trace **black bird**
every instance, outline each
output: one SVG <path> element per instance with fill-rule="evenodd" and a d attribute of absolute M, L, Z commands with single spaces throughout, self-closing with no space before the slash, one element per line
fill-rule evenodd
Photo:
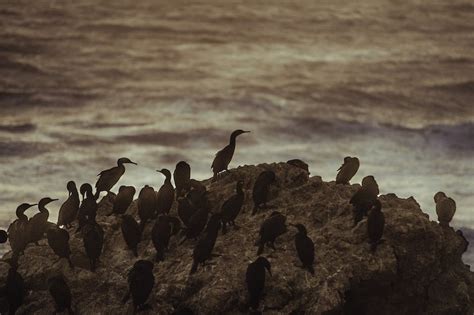
<path fill-rule="evenodd" d="M 156 250 L 156 261 L 163 261 L 165 252 L 168 248 L 170 239 L 173 234 L 177 233 L 180 227 L 179 221 L 177 218 L 166 215 L 160 215 L 157 219 L 153 227 L 151 236 L 153 244 Z"/>
<path fill-rule="evenodd" d="M 71 302 L 72 298 L 70 289 L 63 276 L 57 275 L 59 276 L 53 276 L 48 279 L 48 288 L 51 295 L 55 303 L 55 314 L 63 312 L 67 310 L 69 314 L 74 314 L 71 306 Z"/>
<path fill-rule="evenodd" d="M 46 205 L 59 199 L 53 199 L 46 197 L 40 200 L 38 204 L 38 208 L 40 212 L 36 214 L 30 219 L 28 223 L 29 231 L 29 243 L 34 243 L 39 246 L 38 241 L 42 239 L 48 228 L 48 224 L 49 212 L 47 208 L 46 210 Z"/>
<path fill-rule="evenodd" d="M 171 208 L 175 197 L 175 191 L 173 186 L 171 182 L 171 172 L 166 169 L 156 170 L 163 174 L 166 178 L 163 185 L 160 188 L 157 194 L 157 202 L 156 200 L 157 208 L 157 214 L 169 214 Z"/>
<path fill-rule="evenodd" d="M 124 164 L 128 163 L 136 165 L 138 164 L 134 162 L 127 158 L 123 157 L 118 159 L 117 166 L 103 171 L 98 174 L 99 177 L 95 185 L 96 189 L 95 199 L 97 200 L 100 196 L 100 192 L 104 191 L 109 192 L 116 183 L 118 182 L 125 171 L 125 167 Z"/>
<path fill-rule="evenodd" d="M 371 245 L 371 252 L 375 252 L 378 244 L 379 244 L 383 234 L 385 223 L 384 213 L 381 211 L 382 207 L 381 202 L 377 199 L 374 203 L 372 209 L 369 214 L 367 223 L 367 227 L 369 242 Z"/>
<path fill-rule="evenodd" d="M 312 274 L 314 274 L 314 270 L 313 266 L 315 255 L 314 248 L 314 244 L 312 240 L 307 235 L 307 231 L 304 225 L 300 224 L 295 224 L 297 225 L 292 225 L 298 229 L 298 233 L 295 236 L 295 245 L 299 258 L 302 263 L 302 267 L 307 270 Z"/>
<path fill-rule="evenodd" d="M 48 243 L 51 248 L 56 255 L 60 258 L 66 258 L 68 261 L 71 268 L 74 268 L 73 264 L 70 258 L 71 250 L 70 251 L 69 240 L 70 238 L 67 230 L 57 227 L 53 227 L 47 230 L 47 237 Z"/>
<path fill-rule="evenodd" d="M 6 242 L 8 239 L 8 235 L 6 231 L 2 229 L 0 229 L 0 244 L 6 243 Z"/>
<path fill-rule="evenodd" d="M 183 161 L 179 161 L 181 162 L 178 162 L 173 173 L 173 176 L 176 188 L 176 198 L 183 196 L 185 192 L 189 191 L 190 187 L 191 174 L 191 170 L 190 166 L 187 162 Z"/>
<path fill-rule="evenodd" d="M 199 264 L 204 265 L 206 261 L 210 259 L 212 254 L 213 249 L 218 235 L 218 232 L 221 226 L 221 214 L 213 214 L 209 220 L 206 228 L 206 232 L 205 236 L 200 239 L 196 245 L 193 251 L 193 264 L 191 269 L 190 274 L 192 274 L 196 272 Z"/>
<path fill-rule="evenodd" d="M 258 309 L 260 301 L 262 297 L 264 291 L 265 285 L 265 269 L 267 269 L 271 277 L 271 267 L 270 263 L 266 258 L 262 257 L 258 257 L 256 260 L 248 265 L 246 273 L 246 281 L 247 287 L 249 294 L 249 306 L 254 309 Z"/>
<path fill-rule="evenodd" d="M 358 224 L 372 207 L 377 198 L 379 191 L 378 186 L 373 176 L 366 176 L 362 181 L 362 187 L 354 194 L 350 200 L 350 204 L 354 205 L 353 206 L 354 214 L 354 226 Z"/>
<path fill-rule="evenodd" d="M 260 173 L 255 182 L 252 195 L 254 203 L 254 206 L 252 214 L 255 214 L 261 206 L 263 204 L 265 208 L 268 200 L 268 196 L 270 185 L 275 181 L 276 177 L 275 173 L 271 170 L 267 170 Z"/>
<path fill-rule="evenodd" d="M 309 176 L 309 173 L 310 175 L 309 168 L 308 164 L 303 161 L 299 159 L 291 159 L 293 160 L 288 160 L 286 163 L 304 170 L 308 173 Z"/>
<path fill-rule="evenodd" d="M 17 272 L 18 264 L 18 256 L 15 255 L 9 260 L 10 266 L 6 280 L 5 291 L 9 307 L 9 315 L 15 315 L 16 311 L 23 303 L 24 298 L 26 294 L 26 289 L 24 281 L 22 276 Z"/>
<path fill-rule="evenodd" d="M 274 243 L 277 237 L 287 232 L 286 221 L 286 217 L 280 213 L 275 210 L 262 224 L 259 233 L 259 240 L 257 240 L 256 244 L 258 247 L 257 255 L 260 255 L 263 251 L 266 244 L 275 250 Z"/>
<path fill-rule="evenodd" d="M 28 217 L 23 213 L 29 208 L 38 205 L 34 204 L 23 203 L 17 207 L 16 211 L 17 219 L 11 223 L 8 229 L 8 235 L 11 248 L 14 253 L 18 255 L 18 254 L 23 253 L 24 250 L 29 241 L 29 230 Z"/>
<path fill-rule="evenodd" d="M 177 310 L 176 310 L 170 315 L 193 315 L 196 313 L 193 310 L 186 306 L 179 306 Z"/>
<path fill-rule="evenodd" d="M 71 225 L 71 224 L 76 218 L 79 208 L 80 203 L 79 194 L 76 185 L 74 181 L 69 181 L 67 184 L 67 189 L 69 194 L 68 198 L 61 206 L 59 211 L 57 225 L 60 226 L 64 226 L 68 229 Z"/>
<path fill-rule="evenodd" d="M 119 191 L 116 197 L 115 198 L 113 205 L 113 209 L 111 213 L 109 214 L 114 214 L 118 215 L 123 214 L 125 213 L 132 202 L 134 196 L 136 192 L 135 188 L 132 186 L 122 186 L 124 185 L 120 186 Z"/>
<path fill-rule="evenodd" d="M 155 214 L 156 198 L 156 194 L 153 188 L 147 185 L 145 185 L 141 190 L 138 197 L 138 215 L 140 219 L 140 227 L 141 231 L 143 231 L 148 220 L 152 219 Z"/>
<path fill-rule="evenodd" d="M 186 197 L 192 206 L 193 206 L 197 209 L 205 208 L 209 208 L 210 206 L 208 198 L 208 193 L 205 187 L 203 188 L 205 189 L 200 189 L 203 187 L 200 187 L 196 189 L 192 189 L 187 193 Z"/>
<path fill-rule="evenodd" d="M 204 229 L 206 225 L 208 218 L 208 216 L 209 212 L 207 208 L 204 208 L 197 210 L 191 217 L 188 222 L 187 228 L 185 230 L 185 238 L 179 243 L 182 244 L 187 239 L 196 239 L 199 235 Z"/>
<path fill-rule="evenodd" d="M 221 150 L 217 152 L 212 164 L 211 168 L 214 174 L 213 177 L 214 182 L 217 178 L 217 174 L 223 171 L 227 171 L 229 163 L 232 159 L 235 150 L 236 142 L 236 138 L 240 135 L 244 133 L 248 133 L 251 131 L 244 131 L 239 129 L 232 132 L 229 144 Z"/>
<path fill-rule="evenodd" d="M 336 184 L 349 184 L 349 182 L 352 178 L 357 172 L 359 168 L 360 162 L 359 164 L 359 159 L 356 157 L 349 157 L 349 156 L 344 158 L 344 161 L 340 168 L 338 169 L 338 173 L 336 177 Z"/>
<path fill-rule="evenodd" d="M 134 314 L 137 310 L 143 310 L 147 308 L 146 302 L 153 288 L 155 279 L 153 273 L 153 263 L 149 261 L 145 260 L 138 260 L 134 265 L 130 271 L 129 270 L 127 281 L 128 279 L 129 290 L 121 302 L 126 303 L 130 297 L 131 294 L 132 298 L 134 310 Z"/>
<path fill-rule="evenodd" d="M 95 220 L 95 218 L 89 218 L 82 229 L 83 242 L 85 250 L 90 262 L 91 269 L 94 273 L 98 261 L 102 251 L 104 239 L 104 232 L 102 228 Z"/>
<path fill-rule="evenodd" d="M 138 257 L 138 248 L 137 250 L 138 245 L 141 240 L 141 230 L 139 225 L 134 218 L 130 215 L 122 215 L 121 229 L 124 240 L 130 250 L 134 253 L 135 257 Z"/>
<path fill-rule="evenodd" d="M 239 180 L 236 185 L 236 194 L 232 196 L 227 200 L 223 204 L 221 208 L 222 224 L 222 233 L 225 234 L 227 230 L 226 229 L 227 224 L 232 224 L 235 228 L 239 228 L 236 226 L 234 221 L 240 212 L 244 202 L 244 193 L 242 189 L 243 187 L 243 181 Z"/>
<path fill-rule="evenodd" d="M 94 220 L 96 216 L 98 207 L 97 203 L 92 191 L 92 186 L 86 182 L 85 184 L 81 185 L 80 190 L 83 199 L 82 200 L 77 217 L 78 219 L 78 228 L 76 232 L 80 231 L 87 221 Z"/>
<path fill-rule="evenodd" d="M 181 197 L 177 199 L 178 204 L 177 211 L 178 212 L 178 216 L 185 226 L 187 226 L 191 217 L 197 210 L 197 209 L 190 201 L 187 197 Z"/>
<path fill-rule="evenodd" d="M 456 211 L 456 205 L 455 201 L 451 198 L 447 197 L 444 192 L 439 192 L 435 194 L 434 198 L 436 205 L 436 211 L 438 219 L 440 225 L 448 227 Z"/>

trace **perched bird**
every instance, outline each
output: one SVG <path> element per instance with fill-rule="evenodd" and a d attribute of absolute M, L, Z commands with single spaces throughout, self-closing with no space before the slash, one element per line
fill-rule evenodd
<path fill-rule="evenodd" d="M 235 150 L 236 142 L 236 138 L 240 135 L 244 133 L 248 133 L 251 131 L 244 131 L 239 129 L 234 131 L 231 135 L 229 144 L 221 150 L 217 152 L 212 164 L 211 168 L 214 174 L 213 177 L 214 182 L 217 178 L 218 173 L 228 170 L 228 166 L 233 156 Z"/>
<path fill-rule="evenodd" d="M 160 188 L 157 194 L 157 198 L 156 202 L 157 208 L 157 214 L 169 214 L 171 208 L 173 204 L 175 193 L 174 188 L 171 183 L 171 172 L 166 169 L 156 170 L 163 174 L 166 178 L 163 185 Z"/>
<path fill-rule="evenodd" d="M 147 308 L 146 302 L 153 288 L 155 279 L 153 273 L 153 263 L 149 261 L 145 260 L 138 260 L 134 265 L 128 274 L 127 281 L 128 279 L 129 290 L 121 302 L 126 303 L 130 297 L 131 294 L 132 298 L 134 310 L 134 314 L 138 310 L 143 310 Z"/>
<path fill-rule="evenodd" d="M 55 313 L 59 313 L 63 312 L 67 310 L 70 315 L 74 314 L 71 306 L 71 302 L 72 298 L 70 289 L 63 276 L 57 275 L 59 276 L 53 276 L 48 279 L 48 288 L 51 295 L 55 303 Z"/>
<path fill-rule="evenodd" d="M 56 227 L 52 227 L 47 230 L 47 237 L 48 243 L 51 248 L 56 255 L 60 258 L 66 258 L 68 261 L 71 268 L 74 268 L 73 264 L 70 258 L 71 250 L 70 251 L 69 240 L 70 238 L 67 230 Z"/>
<path fill-rule="evenodd" d="M 256 243 L 258 247 L 257 255 L 259 255 L 263 252 L 265 244 L 269 246 L 275 250 L 274 243 L 277 237 L 287 232 L 286 221 L 286 217 L 280 213 L 275 210 L 262 224 L 259 233 L 259 238 Z"/>
<path fill-rule="evenodd" d="M 263 203 L 265 207 L 268 200 L 268 196 L 270 185 L 276 180 L 276 176 L 274 172 L 270 170 L 268 170 L 260 173 L 255 182 L 253 187 L 253 191 L 252 195 L 254 203 L 254 207 L 252 213 L 255 214 Z"/>
<path fill-rule="evenodd" d="M 14 254 L 18 254 L 23 253 L 24 250 L 29 241 L 29 230 L 28 217 L 23 213 L 29 208 L 38 205 L 34 204 L 23 203 L 17 207 L 16 212 L 17 219 L 11 223 L 8 229 L 8 236 L 11 248 Z"/>
<path fill-rule="evenodd" d="M 153 244 L 156 250 L 156 261 L 163 261 L 165 252 L 168 248 L 170 239 L 172 235 L 176 233 L 179 228 L 179 221 L 177 218 L 166 215 L 160 215 L 157 219 L 153 227 L 151 236 Z"/>
<path fill-rule="evenodd" d="M 130 215 L 122 215 L 121 229 L 124 240 L 130 250 L 134 253 L 135 257 L 138 257 L 138 245 L 141 240 L 141 230 L 139 225 L 134 218 Z"/>
<path fill-rule="evenodd" d="M 148 220 L 152 219 L 155 214 L 156 198 L 156 194 L 153 188 L 147 185 L 145 185 L 140 191 L 138 198 L 138 215 L 140 219 L 140 227 L 141 231 L 143 231 Z"/>
<path fill-rule="evenodd" d="M 438 219 L 440 225 L 448 227 L 456 211 L 456 203 L 452 198 L 448 198 L 444 192 L 438 192 L 434 197 L 436 205 L 436 211 Z"/>
<path fill-rule="evenodd" d="M 82 232 L 83 242 L 85 250 L 90 262 L 91 270 L 93 272 L 95 271 L 99 258 L 102 252 L 103 245 L 104 239 L 104 232 L 102 228 L 95 220 L 95 218 L 90 218 L 82 228 Z"/>
<path fill-rule="evenodd" d="M 354 205 L 353 206 L 354 216 L 354 226 L 363 219 L 363 218 L 368 212 L 372 207 L 379 194 L 379 189 L 377 184 L 373 176 L 366 176 L 362 181 L 362 187 L 354 194 L 350 200 L 350 204 Z"/>
<path fill-rule="evenodd" d="M 77 217 L 78 219 L 78 228 L 76 232 L 80 231 L 85 224 L 89 221 L 94 220 L 96 216 L 98 207 L 97 203 L 92 191 L 92 186 L 87 183 L 80 186 L 80 192 L 82 196 L 82 202 L 79 209 Z"/>
<path fill-rule="evenodd" d="M 76 218 L 79 208 L 80 203 L 79 194 L 76 185 L 74 181 L 69 181 L 67 184 L 67 189 L 69 194 L 68 198 L 61 206 L 59 211 L 57 224 L 59 227 L 62 226 L 69 228 L 71 224 Z"/>
<path fill-rule="evenodd" d="M 185 192 L 189 191 L 190 187 L 191 174 L 191 170 L 190 166 L 187 162 L 183 161 L 179 161 L 181 162 L 178 162 L 173 173 L 173 176 L 176 188 L 176 198 L 183 196 Z"/>
<path fill-rule="evenodd" d="M 298 233 L 295 236 L 295 245 L 299 258 L 302 263 L 302 267 L 307 270 L 312 274 L 314 274 L 314 270 L 313 266 L 315 255 L 314 248 L 314 244 L 312 240 L 307 235 L 307 230 L 303 224 L 292 225 L 298 229 Z"/>
<path fill-rule="evenodd" d="M 359 168 L 360 162 L 359 164 L 359 159 L 356 157 L 349 157 L 349 156 L 344 158 L 344 161 L 340 168 L 338 169 L 338 173 L 336 177 L 336 184 L 349 184 L 349 182 L 357 172 Z"/>
<path fill-rule="evenodd" d="M 188 224 L 185 230 L 185 238 L 179 243 L 182 244 L 187 239 L 196 239 L 199 235 L 204 229 L 206 225 L 208 218 L 208 216 L 209 212 L 207 208 L 204 208 L 197 210 L 191 217 L 188 222 Z"/>
<path fill-rule="evenodd" d="M 39 246 L 38 241 L 42 239 L 48 228 L 48 224 L 49 212 L 47 208 L 46 210 L 46 205 L 59 199 L 53 199 L 46 197 L 40 200 L 38 204 L 38 208 L 40 212 L 36 214 L 30 219 L 28 223 L 29 233 L 29 243 L 34 243 Z"/>
<path fill-rule="evenodd" d="M 375 252 L 378 244 L 379 244 L 383 234 L 385 222 L 384 214 L 381 210 L 382 206 L 380 200 L 376 199 L 373 205 L 372 209 L 369 214 L 367 223 L 367 227 L 369 242 L 371 245 L 371 252 Z"/>
<path fill-rule="evenodd" d="M 205 236 L 200 239 L 196 245 L 193 251 L 193 264 L 190 273 L 191 274 L 195 273 L 199 264 L 205 265 L 206 260 L 210 260 L 212 253 L 218 234 L 218 232 L 221 226 L 221 214 L 213 214 L 209 220 L 206 228 L 206 232 Z"/>
<path fill-rule="evenodd" d="M 194 213 L 198 210 L 190 201 L 187 197 L 181 197 L 177 200 L 178 204 L 177 211 L 178 212 L 178 216 L 185 226 L 187 226 L 191 217 L 192 217 Z"/>
<path fill-rule="evenodd" d="M 8 239 L 8 235 L 6 231 L 2 229 L 0 229 L 0 244 L 6 243 L 6 242 Z"/>
<path fill-rule="evenodd" d="M 297 167 L 304 170 L 308 173 L 308 175 L 310 174 L 308 164 L 303 161 L 299 159 L 291 159 L 293 160 L 288 160 L 286 163 L 293 166 Z"/>
<path fill-rule="evenodd" d="M 8 302 L 9 310 L 9 315 L 15 315 L 16 311 L 23 303 L 23 301 L 27 292 L 23 278 L 17 271 L 18 265 L 18 258 L 15 254 L 9 261 L 11 267 L 10 268 L 7 275 L 5 289 L 5 294 Z"/>
<path fill-rule="evenodd" d="M 244 201 L 243 182 L 239 180 L 236 185 L 236 194 L 232 196 L 227 200 L 223 204 L 221 208 L 222 230 L 223 234 L 225 234 L 227 230 L 226 229 L 227 224 L 232 224 L 235 228 L 239 228 L 235 224 L 235 220 L 242 208 Z"/>
<path fill-rule="evenodd" d="M 205 208 L 209 208 L 210 206 L 208 198 L 208 193 L 204 186 L 203 191 L 201 188 L 197 189 L 193 189 L 188 192 L 186 196 L 191 205 L 197 209 Z"/>
<path fill-rule="evenodd" d="M 119 191 L 114 201 L 113 206 L 112 212 L 109 214 L 113 214 L 120 215 L 125 213 L 132 202 L 134 196 L 136 192 L 135 188 L 132 186 L 122 186 L 124 185 L 120 186 Z"/>
<path fill-rule="evenodd" d="M 255 309 L 259 307 L 260 300 L 263 295 L 265 284 L 265 268 L 269 273 L 271 277 L 271 265 L 269 261 L 264 257 L 258 257 L 256 260 L 248 265 L 246 273 L 246 281 L 247 287 L 249 294 L 249 304 L 250 308 Z"/>
<path fill-rule="evenodd" d="M 124 164 L 128 163 L 136 165 L 138 164 L 134 162 L 127 158 L 123 157 L 118 159 L 117 166 L 103 171 L 98 174 L 99 177 L 95 185 L 96 189 L 95 199 L 98 199 L 101 191 L 109 192 L 112 188 L 119 180 L 124 173 L 125 172 L 125 168 Z"/>

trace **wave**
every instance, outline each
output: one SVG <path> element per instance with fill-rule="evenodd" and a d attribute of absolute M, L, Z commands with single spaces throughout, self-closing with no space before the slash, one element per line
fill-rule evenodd
<path fill-rule="evenodd" d="M 474 82 L 473 80 L 470 80 L 466 81 L 455 83 L 439 84 L 430 86 L 429 89 L 441 90 L 455 94 L 455 93 L 459 93 L 466 94 L 474 95 Z"/>
<path fill-rule="evenodd" d="M 0 126 L 0 131 L 14 133 L 24 133 L 34 131 L 38 128 L 37 127 L 35 124 L 31 123 L 23 123 L 25 124 L 1 125 Z"/>
<path fill-rule="evenodd" d="M 14 142 L 6 141 L 0 141 L 0 157 L 11 157 L 15 156 L 28 157 L 32 157 L 49 151 L 47 144 L 36 142 L 18 141 Z"/>

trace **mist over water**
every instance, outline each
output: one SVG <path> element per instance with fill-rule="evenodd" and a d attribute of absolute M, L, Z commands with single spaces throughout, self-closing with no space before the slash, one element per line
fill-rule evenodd
<path fill-rule="evenodd" d="M 161 186 L 164 177 L 154 171 L 164 167 L 172 170 L 180 159 L 191 163 L 193 178 L 204 179 L 211 176 L 210 165 L 215 153 L 226 144 L 231 131 L 239 128 L 253 131 L 240 137 L 231 166 L 277 162 L 299 157 L 309 163 L 311 175 L 321 175 L 325 181 L 333 180 L 344 156 L 358 156 L 362 165 L 353 182 L 371 173 L 377 179 L 382 193 L 392 192 L 402 197 L 414 196 L 426 213 L 435 220 L 433 195 L 441 189 L 454 198 L 458 206 L 453 226 L 473 228 L 474 176 L 474 58 L 474 6 L 467 1 L 410 1 L 366 1 L 362 3 L 319 3 L 312 1 L 280 1 L 274 6 L 263 3 L 218 2 L 194 3 L 175 1 L 165 4 L 152 1 L 78 1 L 66 4 L 59 1 L 11 1 L 0 6 L 0 221 L 4 227 L 14 218 L 14 211 L 21 202 L 36 202 L 45 195 L 61 200 L 49 207 L 54 222 L 60 205 L 67 197 L 66 184 L 68 180 L 95 183 L 98 172 L 115 165 L 117 158 L 127 156 L 140 165 L 130 165 L 115 190 L 122 184 Z"/>

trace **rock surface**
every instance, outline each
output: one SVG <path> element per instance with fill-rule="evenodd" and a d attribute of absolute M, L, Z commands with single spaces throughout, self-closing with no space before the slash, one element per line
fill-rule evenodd
<path fill-rule="evenodd" d="M 333 182 L 324 182 L 317 176 L 309 178 L 305 170 L 283 163 L 239 167 L 222 176 L 217 182 L 203 181 L 208 188 L 214 211 L 218 211 L 224 200 L 234 193 L 236 180 L 244 180 L 245 202 L 243 211 L 236 220 L 241 229 L 230 228 L 226 235 L 219 235 L 213 252 L 220 255 L 194 275 L 189 275 L 195 241 L 188 241 L 178 246 L 179 238 L 173 237 L 165 261 L 154 266 L 155 286 L 149 300 L 152 309 L 141 314 L 170 314 L 179 307 L 187 306 L 199 314 L 238 314 L 247 312 L 247 293 L 244 280 L 247 265 L 257 257 L 255 243 L 261 222 L 273 211 L 277 210 L 286 215 L 288 223 L 304 223 L 315 244 L 316 258 L 314 277 L 300 267 L 294 247 L 295 228 L 290 227 L 286 234 L 277 239 L 275 251 L 266 248 L 264 254 L 272 264 L 272 277 L 267 277 L 265 297 L 261 304 L 267 314 L 473 314 L 474 275 L 460 259 L 467 245 L 465 239 L 451 228 L 444 228 L 429 219 L 413 198 L 401 199 L 393 194 L 380 196 L 386 220 L 384 241 L 372 255 L 367 240 L 365 219 L 353 229 L 352 210 L 347 201 L 360 185 L 337 185 Z M 120 218 L 104 215 L 112 210 L 109 197 L 101 200 L 97 219 L 106 232 L 104 249 L 97 271 L 90 272 L 81 237 L 70 228 L 72 259 L 77 268 L 71 270 L 66 260 L 58 260 L 44 239 L 39 246 L 29 245 L 21 259 L 19 270 L 31 290 L 18 314 L 51 314 L 55 308 L 46 286 L 47 277 L 62 272 L 71 287 L 76 314 L 124 314 L 132 312 L 130 302 L 124 305 L 120 302 L 127 289 L 126 275 L 136 259 L 126 247 L 120 231 Z M 276 172 L 277 180 L 271 189 L 269 209 L 262 210 L 255 216 L 250 215 L 253 204 L 251 198 L 252 186 L 259 173 L 267 168 Z M 140 259 L 154 260 L 155 252 L 150 237 L 152 224 L 148 223 L 139 247 Z M 0 261 L 0 281 L 6 278 L 8 265 Z M 126 212 L 136 217 L 136 201 Z M 176 202 L 171 213 L 176 213 Z"/>

